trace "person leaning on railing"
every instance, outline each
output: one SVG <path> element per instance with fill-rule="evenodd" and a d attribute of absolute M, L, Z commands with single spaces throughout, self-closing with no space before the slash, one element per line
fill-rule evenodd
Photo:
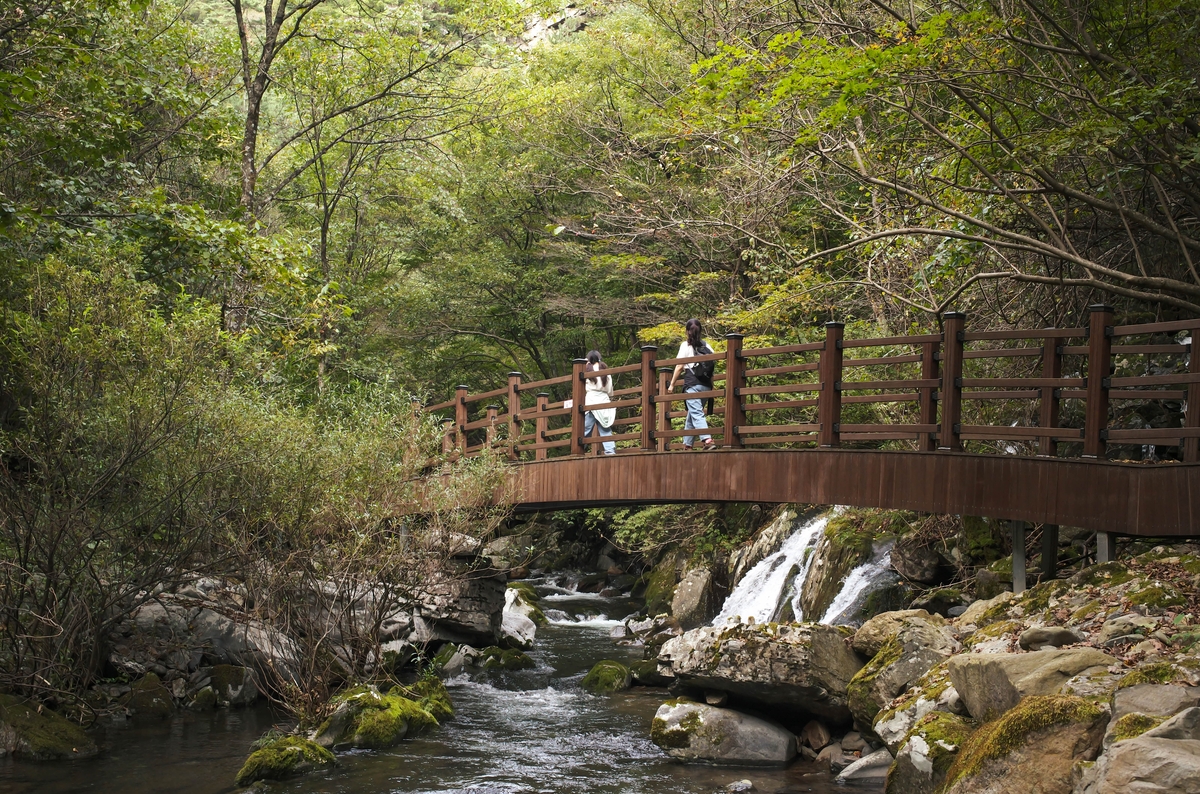
<path fill-rule="evenodd" d="M 585 406 L 608 403 L 612 401 L 613 387 L 612 378 L 609 374 L 585 378 Z M 584 437 L 590 437 L 595 428 L 601 437 L 612 435 L 611 427 L 615 420 L 616 408 L 608 408 L 584 412 Z M 598 351 L 592 350 L 587 355 L 586 371 L 590 373 L 602 371 L 607 368 Z M 604 454 L 615 455 L 615 443 L 611 441 L 602 442 Z"/>
<path fill-rule="evenodd" d="M 676 364 L 667 391 L 674 391 L 675 385 L 682 372 L 685 393 L 693 393 L 706 391 L 712 388 L 711 374 L 705 384 L 700 364 L 694 362 L 687 364 Z M 677 358 L 686 358 L 711 354 L 712 350 L 702 338 L 702 326 L 699 320 L 693 318 L 688 320 L 685 326 L 687 337 L 678 350 Z M 687 414 L 684 429 L 689 430 L 693 429 L 704 430 L 708 428 L 704 410 L 704 400 L 700 399 L 685 399 Z M 705 450 L 713 449 L 716 445 L 710 435 L 702 434 L 699 437 Z M 692 450 L 695 436 L 683 436 L 684 450 Z M 705 366 L 704 370 L 711 372 L 711 368 Z"/>

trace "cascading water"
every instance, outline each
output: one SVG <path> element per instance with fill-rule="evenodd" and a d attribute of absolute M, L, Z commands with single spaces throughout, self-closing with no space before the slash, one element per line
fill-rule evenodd
<path fill-rule="evenodd" d="M 886 584 L 891 584 L 896 578 L 896 574 L 891 570 L 890 556 L 893 543 L 889 542 L 877 549 L 871 560 L 851 570 L 844 580 L 841 589 L 820 620 L 822 624 L 839 625 L 853 622 L 860 613 L 869 595 Z"/>
<path fill-rule="evenodd" d="M 766 557 L 745 574 L 726 600 L 720 613 L 713 621 L 713 625 L 722 625 L 731 622 L 768 622 L 779 615 L 787 595 L 792 594 L 793 608 L 797 620 L 801 619 L 798 593 L 812 563 L 812 553 L 824 530 L 830 514 L 826 513 L 808 520 L 785 541 L 780 550 Z"/>
<path fill-rule="evenodd" d="M 745 574 L 728 597 L 712 625 L 718 626 L 733 622 L 766 622 L 778 619 L 790 602 L 796 622 L 804 619 L 800 601 L 800 594 L 812 566 L 815 550 L 830 517 L 841 508 L 835 508 L 807 521 L 788 538 L 777 552 L 766 557 Z M 877 548 L 872 559 L 850 571 L 843 581 L 839 592 L 818 622 L 828 624 L 854 623 L 870 593 L 893 582 L 897 578 L 890 565 L 891 542 Z"/>

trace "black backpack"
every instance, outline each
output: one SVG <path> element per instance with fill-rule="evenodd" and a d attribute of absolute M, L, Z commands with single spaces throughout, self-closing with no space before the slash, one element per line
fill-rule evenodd
<path fill-rule="evenodd" d="M 715 371 L 715 361 L 710 360 L 695 363 L 692 368 L 693 374 L 700 383 L 712 390 L 713 385 L 713 378 Z M 700 346 L 696 353 L 698 355 L 708 355 L 714 352 L 706 343 L 702 341 Z"/>

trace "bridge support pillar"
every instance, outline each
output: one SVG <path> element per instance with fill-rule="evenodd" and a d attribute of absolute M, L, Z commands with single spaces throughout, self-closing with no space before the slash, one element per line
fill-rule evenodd
<path fill-rule="evenodd" d="M 1096 532 L 1096 559 L 1097 563 L 1102 563 L 1114 561 L 1116 556 L 1115 549 L 1115 538 L 1111 533 L 1105 532 Z"/>
<path fill-rule="evenodd" d="M 1025 545 L 1027 530 L 1026 522 L 1014 520 L 1011 524 L 1013 553 L 1012 558 L 1012 581 L 1014 594 L 1019 594 L 1024 592 L 1026 588 L 1026 562 Z"/>
<path fill-rule="evenodd" d="M 1042 528 L 1041 549 L 1041 559 L 1042 581 L 1053 579 L 1057 578 L 1059 540 L 1059 526 L 1055 524 L 1044 524 Z"/>

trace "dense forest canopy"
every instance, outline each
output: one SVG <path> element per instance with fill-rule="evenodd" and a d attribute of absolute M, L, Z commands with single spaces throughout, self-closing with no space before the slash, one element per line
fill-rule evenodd
<path fill-rule="evenodd" d="M 61 654 L 84 654 L 99 633 L 54 595 L 89 582 L 89 620 L 199 552 L 286 558 L 305 533 L 381 526 L 411 494 L 403 485 L 437 458 L 436 430 L 404 415 L 410 398 L 443 395 L 456 382 L 492 389 L 513 369 L 537 379 L 561 374 L 590 347 L 621 364 L 643 344 L 676 345 L 686 316 L 704 319 L 712 336 L 736 330 L 764 342 L 804 340 L 829 318 L 874 331 L 936 328 L 943 310 L 966 310 L 976 326 L 1078 324 L 1087 303 L 1111 302 L 1125 318 L 1194 316 L 1200 309 L 1200 5 L 1194 0 L 967 0 L 939 3 L 664 0 L 583 3 L 332 0 L 16 0 L 0 6 L 0 435 L 8 644 L 38 657 L 36 677 L 51 688 L 70 685 Z M 152 571 L 136 567 L 147 545 L 173 549 Z M 29 663 L 8 655 L 5 674 L 28 678 Z M 121 587 L 110 587 L 114 566 L 129 572 Z"/>

